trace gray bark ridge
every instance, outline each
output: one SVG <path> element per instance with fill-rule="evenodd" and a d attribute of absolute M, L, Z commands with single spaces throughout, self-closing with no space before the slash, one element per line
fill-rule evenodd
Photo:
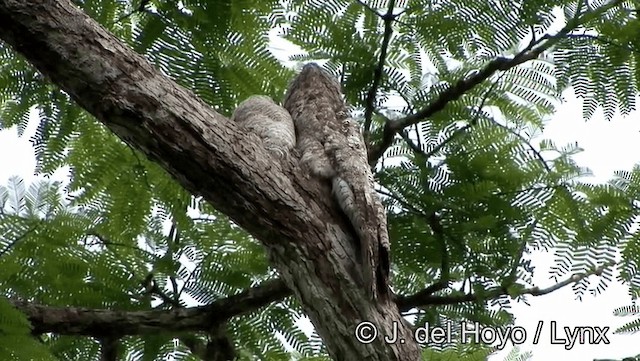
<path fill-rule="evenodd" d="M 385 211 L 375 191 L 372 173 L 367 160 L 366 147 L 357 122 L 348 117 L 347 108 L 342 95 L 339 83 L 336 78 L 316 64 L 310 63 L 305 65 L 301 71 L 289 86 L 284 105 L 291 115 L 295 125 L 297 137 L 297 148 L 301 156 L 301 165 L 304 170 L 314 176 L 331 180 L 333 196 L 348 219 L 356 234 L 360 255 L 363 283 L 369 297 L 388 296 L 389 252 L 389 243 Z"/>
<path fill-rule="evenodd" d="M 419 359 L 419 348 L 397 307 L 389 298 L 369 299 L 351 276 L 351 253 L 344 246 L 345 239 L 350 239 L 349 223 L 327 195 L 329 186 L 314 177 L 305 176 L 297 169 L 297 160 L 288 155 L 279 162 L 249 137 L 233 122 L 219 114 L 188 90 L 175 83 L 67 0 L 0 0 L 0 38 L 22 56 L 121 139 L 156 162 L 192 193 L 200 195 L 250 233 L 265 246 L 270 260 L 315 326 L 331 357 L 336 360 L 391 360 L 414 361 Z M 355 336 L 358 325 L 365 320 L 375 325 L 379 336 L 365 344 Z M 385 343 L 383 336 L 395 333 L 403 342 Z"/>

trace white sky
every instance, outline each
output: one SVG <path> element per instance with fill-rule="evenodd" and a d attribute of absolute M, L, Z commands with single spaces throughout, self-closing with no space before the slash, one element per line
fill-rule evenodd
<path fill-rule="evenodd" d="M 597 296 L 585 295 L 581 301 L 576 300 L 570 285 L 549 295 L 529 298 L 531 306 L 519 304 L 513 308 L 516 318 L 516 325 L 524 327 L 528 334 L 526 342 L 521 346 L 521 350 L 531 350 L 535 361 L 562 359 L 570 360 L 619 359 L 640 354 L 640 345 L 637 340 L 637 335 L 614 335 L 613 330 L 637 318 L 633 316 L 623 317 L 615 317 L 611 314 L 615 308 L 631 304 L 631 299 L 627 292 L 627 287 L 614 280 L 611 285 L 603 294 Z M 582 117 L 581 102 L 568 91 L 565 95 L 566 101 L 547 124 L 543 137 L 552 139 L 559 145 L 576 141 L 584 151 L 573 158 L 581 165 L 590 168 L 595 176 L 588 179 L 593 182 L 607 182 L 616 170 L 629 170 L 640 161 L 640 123 L 638 119 L 639 112 L 635 112 L 626 117 L 616 116 L 609 122 L 605 121 L 601 111 L 586 123 Z M 556 321 L 557 337 L 564 337 L 564 327 L 573 327 L 587 326 L 603 328 L 609 326 L 610 330 L 607 334 L 610 344 L 578 345 L 569 350 L 558 344 L 552 344 L 550 338 L 550 321 Z M 553 256 L 546 254 L 539 254 L 533 258 L 537 273 L 536 284 L 542 288 L 554 285 L 546 273 L 553 262 Z M 540 341 L 535 345 L 531 344 L 539 321 L 544 322 Z M 489 360 L 501 360 L 503 357 L 493 357 Z M 591 276 L 592 283 L 596 281 L 596 276 Z M 497 355 L 507 354 L 503 352 Z"/>
<path fill-rule="evenodd" d="M 522 351 L 533 351 L 533 361 L 565 359 L 570 360 L 586 360 L 629 357 L 640 353 L 640 345 L 637 341 L 637 335 L 613 335 L 613 330 L 634 319 L 633 317 L 613 317 L 612 312 L 615 308 L 631 304 L 626 287 L 614 281 L 604 294 L 595 297 L 586 294 L 582 301 L 577 301 L 570 286 L 550 294 L 539 297 L 528 297 L 531 305 L 517 304 L 513 309 L 516 319 L 516 325 L 524 328 L 527 333 L 526 342 L 520 346 Z M 585 151 L 574 157 L 579 165 L 589 167 L 594 173 L 593 182 L 606 182 L 615 170 L 630 170 L 634 164 L 640 161 L 640 123 L 637 112 L 625 117 L 616 116 L 610 123 L 604 120 L 601 111 L 586 123 L 583 119 L 580 101 L 567 92 L 565 103 L 559 107 L 558 112 L 547 124 L 543 137 L 552 139 L 559 145 L 577 141 Z M 34 133 L 36 125 L 33 121 L 22 138 L 18 138 L 16 128 L 0 131 L 0 184 L 6 184 L 10 176 L 17 175 L 29 182 L 33 181 L 35 164 L 33 149 L 29 139 Z M 564 337 L 564 327 L 576 328 L 580 326 L 611 327 L 607 334 L 610 344 L 588 345 L 576 345 L 570 350 L 566 350 L 563 345 L 550 344 L 550 321 L 557 321 L 558 337 Z M 535 283 L 543 289 L 554 284 L 546 272 L 552 264 L 553 256 L 540 254 L 533 257 L 537 273 Z M 539 320 L 544 322 L 540 341 L 535 345 L 531 344 Z M 491 361 L 502 360 L 511 348 L 509 344 L 503 351 L 490 358 Z M 62 170 L 53 177 L 57 180 L 63 180 L 67 173 Z"/>

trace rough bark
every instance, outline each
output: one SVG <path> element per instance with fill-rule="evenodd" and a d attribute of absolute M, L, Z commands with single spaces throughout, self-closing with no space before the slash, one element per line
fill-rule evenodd
<path fill-rule="evenodd" d="M 64 335 L 85 335 L 100 338 L 115 336 L 136 335 L 165 333 L 170 334 L 177 334 L 189 332 L 209 332 L 214 328 L 218 328 L 232 317 L 248 313 L 273 302 L 277 302 L 291 295 L 291 291 L 278 279 L 268 281 L 237 294 L 226 298 L 217 300 L 207 305 L 187 308 L 176 308 L 169 310 L 158 309 L 141 311 L 122 311 L 102 309 L 93 309 L 78 307 L 68 307 L 64 308 L 48 306 L 12 299 L 11 304 L 25 314 L 31 323 L 33 334 L 54 333 Z"/>
<path fill-rule="evenodd" d="M 356 256 L 350 245 L 348 226 L 331 200 L 329 188 L 317 180 L 305 177 L 296 170 L 296 159 L 289 157 L 280 164 L 246 138 L 232 122 L 214 111 L 190 92 L 164 76 L 141 57 L 115 38 L 67 0 L 0 0 L 0 37 L 124 141 L 159 163 L 187 189 L 202 196 L 248 231 L 265 245 L 272 263 L 303 306 L 324 341 L 331 356 L 337 360 L 418 360 L 418 346 L 412 341 L 410 331 L 403 323 L 397 306 L 388 298 L 374 302 L 367 298 L 362 286 L 354 280 L 353 272 Z M 354 335 L 355 325 L 364 320 L 372 321 L 383 335 L 390 334 L 395 326 L 404 342 L 386 344 L 381 336 L 370 344 L 361 344 Z"/>

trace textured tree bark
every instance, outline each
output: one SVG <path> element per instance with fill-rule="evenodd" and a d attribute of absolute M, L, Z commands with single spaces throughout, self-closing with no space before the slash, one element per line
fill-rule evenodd
<path fill-rule="evenodd" d="M 0 0 L 0 38 L 14 49 L 123 140 L 160 164 L 187 189 L 202 196 L 261 241 L 266 247 L 272 263 L 303 306 L 324 341 L 331 356 L 337 360 L 419 360 L 419 350 L 390 296 L 373 303 L 355 280 L 356 255 L 350 244 L 349 227 L 332 201 L 328 185 L 304 176 L 296 169 L 297 160 L 289 156 L 280 164 L 241 133 L 235 124 L 214 111 L 190 92 L 171 81 L 67 0 Z M 371 344 L 362 344 L 354 335 L 358 322 L 371 321 L 381 333 Z M 396 327 L 400 341 L 384 343 L 383 335 L 393 336 Z"/>

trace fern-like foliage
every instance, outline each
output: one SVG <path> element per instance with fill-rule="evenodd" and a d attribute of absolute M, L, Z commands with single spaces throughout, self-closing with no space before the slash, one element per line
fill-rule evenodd
<path fill-rule="evenodd" d="M 592 185 L 581 180 L 590 172 L 577 166 L 571 157 L 581 150 L 575 145 L 559 146 L 545 140 L 536 145 L 529 134 L 536 133 L 559 104 L 560 93 L 571 85 L 584 101 L 584 117 L 588 120 L 596 109 L 602 107 L 607 118 L 634 110 L 637 84 L 634 56 L 638 53 L 629 43 L 629 36 L 615 33 L 622 27 L 632 32 L 637 21 L 621 3 L 552 2 L 548 1 L 520 2 L 409 1 L 336 2 L 291 2 L 290 11 L 294 14 L 285 33 L 288 39 L 306 51 L 293 60 L 322 60 L 342 78 L 347 99 L 354 105 L 354 115 L 366 114 L 366 107 L 378 108 L 380 113 L 362 121 L 369 132 L 381 136 L 388 121 L 402 121 L 405 116 L 444 101 L 445 106 L 405 130 L 386 152 L 378 178 L 390 211 L 389 229 L 393 243 L 395 287 L 409 294 L 443 281 L 457 285 L 435 293 L 450 297 L 473 292 L 481 302 L 495 289 L 507 290 L 502 298 L 492 300 L 492 306 L 508 306 L 507 295 L 516 296 L 531 279 L 533 269 L 525 259 L 532 250 L 553 248 L 558 262 L 551 274 L 557 281 L 577 273 L 588 273 L 600 265 L 616 263 L 616 250 L 623 249 L 624 265 L 636 265 L 630 243 L 638 208 L 632 205 L 634 193 L 615 185 Z M 547 55 L 493 74 L 467 91 L 455 93 L 456 87 L 462 87 L 496 59 L 522 56 L 548 41 Z M 470 312 L 460 304 L 420 311 L 419 321 L 437 322 L 445 313 L 456 319 L 473 319 L 482 313 L 478 310 Z M 611 280 L 611 269 L 605 268 L 596 284 L 585 278 L 573 286 L 577 295 L 602 292 Z M 483 319 L 495 327 L 511 320 L 492 315 Z M 367 93 L 379 77 L 375 103 L 368 103 Z M 391 22 L 392 36 L 387 50 L 383 35 Z M 622 275 L 627 282 L 636 273 L 634 266 Z M 350 52 L 335 51 L 348 46 Z"/>
<path fill-rule="evenodd" d="M 561 103 L 561 93 L 570 87 L 583 99 L 585 120 L 602 108 L 606 117 L 633 112 L 638 85 L 638 18 L 631 1 L 481 1 L 385 0 L 363 1 L 135 1 L 76 0 L 86 12 L 166 74 L 227 116 L 239 101 L 258 92 L 280 99 L 294 71 L 281 65 L 269 50 L 269 36 L 276 32 L 303 50 L 290 60 L 321 62 L 341 79 L 346 98 L 373 145 L 384 142 L 389 122 L 405 122 L 377 164 L 377 179 L 389 212 L 389 231 L 393 244 L 393 288 L 400 295 L 410 295 L 434 285 L 432 295 L 443 302 L 412 309 L 416 325 L 472 321 L 484 326 L 503 327 L 514 321 L 508 309 L 511 298 L 524 299 L 534 271 L 527 257 L 533 250 L 552 250 L 557 260 L 551 274 L 557 281 L 615 263 L 634 298 L 640 294 L 640 240 L 635 226 L 640 190 L 640 168 L 619 172 L 608 185 L 596 185 L 584 182 L 589 170 L 578 167 L 571 157 L 580 151 L 576 144 L 559 145 L 532 137 Z M 33 138 L 39 174 L 48 175 L 63 167 L 70 169 L 70 181 L 64 185 L 38 181 L 28 186 L 16 177 L 0 188 L 0 282 L 3 296 L 59 307 L 77 306 L 129 310 L 167 309 L 210 303 L 274 277 L 260 245 L 201 199 L 188 194 L 158 166 L 117 139 L 5 45 L 0 45 L 0 128 L 16 126 L 23 135 L 31 114 L 37 114 L 40 122 Z M 295 325 L 302 310 L 295 300 L 286 300 L 232 319 L 225 325 L 241 360 L 327 359 L 321 340 L 315 332 L 308 336 Z M 101 345 L 95 339 L 57 335 L 31 336 L 27 320 L 0 297 L 0 350 L 17 359 L 96 359 Z M 207 341 L 207 334 L 130 336 L 123 339 L 123 359 L 194 359 L 186 341 Z M 494 349 L 456 343 L 444 345 L 427 344 L 424 359 L 484 360 Z M 598 279 L 582 278 L 572 286 L 577 296 L 604 291 L 612 279 L 611 267 L 602 269 Z M 514 353 L 506 359 L 523 361 L 530 355 Z M 148 293 L 150 279 L 161 293 Z M 473 301 L 455 301 L 466 295 L 473 295 Z"/>

